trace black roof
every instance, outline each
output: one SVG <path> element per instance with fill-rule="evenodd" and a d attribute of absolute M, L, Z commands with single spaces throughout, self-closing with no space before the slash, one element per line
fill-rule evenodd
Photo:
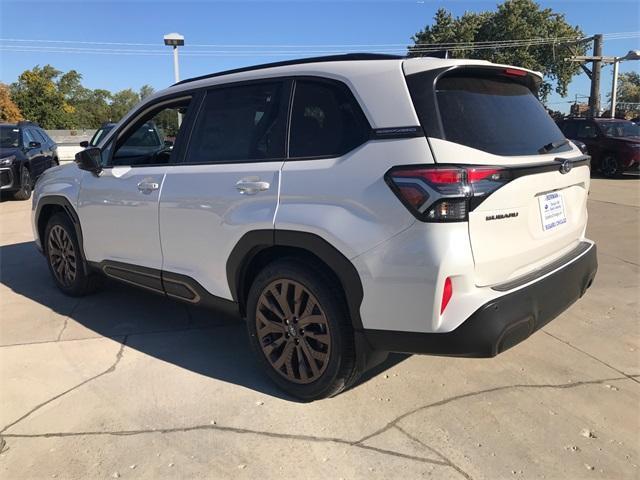
<path fill-rule="evenodd" d="M 177 85 L 220 76 L 251 71 L 283 66 L 298 65 L 313 63 L 347 61 L 374 60 L 390 60 L 407 58 L 403 56 L 371 53 L 351 53 L 346 54 L 312 57 L 269 63 L 223 71 L 187 79 L 178 82 L 173 85 Z"/>

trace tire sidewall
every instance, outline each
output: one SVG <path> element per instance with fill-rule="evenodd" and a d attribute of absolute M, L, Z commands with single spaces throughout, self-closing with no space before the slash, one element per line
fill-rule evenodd
<path fill-rule="evenodd" d="M 82 252 L 81 252 L 76 234 L 75 229 L 66 215 L 60 214 L 55 214 L 49 220 L 46 227 L 42 246 L 46 257 L 49 270 L 57 287 L 64 293 L 68 295 L 75 296 L 83 294 L 83 289 L 87 281 L 86 267 Z M 74 281 L 69 287 L 59 282 L 54 272 L 48 250 L 49 236 L 52 228 L 57 225 L 62 227 L 69 236 L 73 244 L 76 255 L 76 275 Z"/>
<path fill-rule="evenodd" d="M 335 395 L 344 388 L 354 364 L 353 351 L 353 336 L 348 316 L 342 304 L 341 296 L 330 290 L 325 276 L 315 272 L 312 276 L 301 264 L 291 261 L 278 261 L 267 266 L 255 279 L 248 295 L 246 320 L 251 348 L 258 362 L 275 384 L 291 395 L 303 401 L 310 401 Z M 316 297 L 327 319 L 331 344 L 329 362 L 320 378 L 308 384 L 298 384 L 291 382 L 275 371 L 263 353 L 257 333 L 256 322 L 256 310 L 259 299 L 264 289 L 275 280 L 293 280 L 300 283 Z"/>
<path fill-rule="evenodd" d="M 601 164 L 601 171 L 604 176 L 608 178 L 615 178 L 621 175 L 621 171 L 620 166 L 618 161 L 616 157 L 612 154 L 608 154 L 603 157 Z M 608 162 L 613 162 L 615 165 L 615 170 L 609 172 L 606 167 Z"/>
<path fill-rule="evenodd" d="M 20 169 L 20 179 L 21 185 L 19 190 L 14 194 L 14 198 L 18 200 L 28 200 L 30 197 L 32 192 L 31 185 L 32 181 L 30 173 L 28 169 L 23 165 Z"/>

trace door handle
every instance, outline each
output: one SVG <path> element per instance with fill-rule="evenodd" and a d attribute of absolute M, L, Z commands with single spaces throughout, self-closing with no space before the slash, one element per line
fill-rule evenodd
<path fill-rule="evenodd" d="M 143 193 L 148 194 L 154 191 L 159 189 L 159 184 L 156 182 L 149 181 L 145 181 L 143 180 L 137 184 L 138 190 L 142 192 Z"/>
<path fill-rule="evenodd" d="M 270 183 L 256 179 L 240 179 L 236 184 L 236 189 L 242 194 L 252 195 L 262 191 L 268 190 L 270 187 Z"/>

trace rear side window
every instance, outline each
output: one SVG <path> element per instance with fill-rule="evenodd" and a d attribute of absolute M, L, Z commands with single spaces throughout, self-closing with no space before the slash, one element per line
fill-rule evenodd
<path fill-rule="evenodd" d="M 186 163 L 216 163 L 253 161 L 285 158 L 285 148 L 286 105 L 283 105 L 284 87 L 283 82 L 270 82 L 212 90 L 207 93 L 194 127 Z"/>
<path fill-rule="evenodd" d="M 552 143 L 562 141 L 565 137 L 536 97 L 527 86 L 509 78 L 490 74 L 468 74 L 460 73 L 453 76 L 445 76 L 438 81 L 436 87 L 436 98 L 444 139 L 453 142 L 493 154 L 507 156 L 530 155 L 545 153 L 543 147 Z M 414 103 L 422 123 L 428 115 L 437 115 L 432 111 L 427 111 L 428 105 L 423 101 L 427 92 L 415 92 L 415 90 L 433 88 L 424 82 L 409 81 L 409 85 Z M 555 149 L 555 153 L 572 149 L 567 144 Z"/>
<path fill-rule="evenodd" d="M 297 80 L 296 84 L 291 119 L 289 154 L 291 158 L 330 156 L 339 156 L 344 154 L 367 141 L 370 135 L 370 126 L 357 102 L 347 87 L 341 84 L 309 80 Z"/>
<path fill-rule="evenodd" d="M 561 130 L 567 138 L 572 139 L 572 138 L 576 138 L 577 132 L 577 125 L 573 122 L 565 122 L 560 125 Z"/>

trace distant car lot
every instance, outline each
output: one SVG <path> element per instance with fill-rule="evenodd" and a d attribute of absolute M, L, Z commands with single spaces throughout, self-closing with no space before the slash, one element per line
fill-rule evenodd
<path fill-rule="evenodd" d="M 3 388 L 0 392 L 0 470 L 5 478 L 175 478 L 179 477 L 300 478 L 517 478 L 637 478 L 639 474 L 640 378 L 638 311 L 640 178 L 627 176 L 619 180 L 593 179 L 589 202 L 589 234 L 599 245 L 599 274 L 585 298 L 526 342 L 491 360 L 393 356 L 359 385 L 336 398 L 307 405 L 284 397 L 262 376 L 251 357 L 243 327 L 235 320 L 111 283 L 102 293 L 81 300 L 65 297 L 55 289 L 43 258 L 34 249 L 29 223 L 29 201 L 0 203 L 2 226 L 0 230 L 0 376 Z"/>

